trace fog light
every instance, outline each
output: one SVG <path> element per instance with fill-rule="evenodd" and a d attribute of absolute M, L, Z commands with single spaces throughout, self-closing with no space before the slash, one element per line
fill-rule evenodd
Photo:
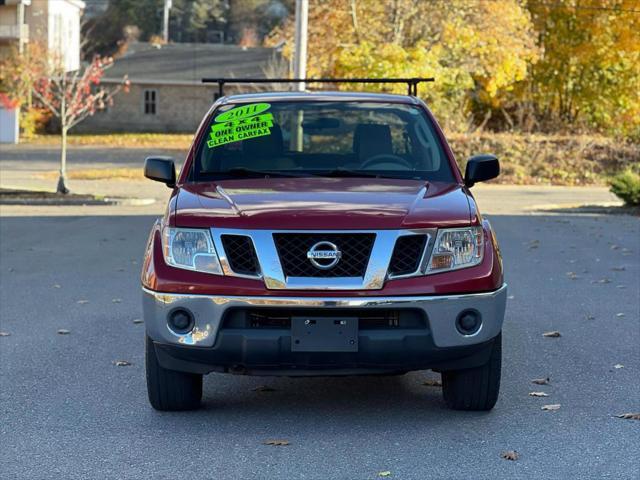
<path fill-rule="evenodd" d="M 465 310 L 459 314 L 456 320 L 456 327 L 459 332 L 464 335 L 472 335 L 478 332 L 482 324 L 481 317 L 480 313 L 476 310 L 468 309 L 470 310 Z"/>
<path fill-rule="evenodd" d="M 181 334 L 190 332 L 194 326 L 194 322 L 193 315 L 188 310 L 184 309 L 176 309 L 169 314 L 168 319 L 168 324 L 170 329 L 176 333 Z"/>

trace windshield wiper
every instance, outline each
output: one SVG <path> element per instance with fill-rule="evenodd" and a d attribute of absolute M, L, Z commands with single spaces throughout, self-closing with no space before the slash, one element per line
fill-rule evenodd
<path fill-rule="evenodd" d="M 200 173 L 207 174 L 229 174 L 235 176 L 255 176 L 253 175 L 268 177 L 302 177 L 307 175 L 303 175 L 290 172 L 283 171 L 263 170 L 253 169 L 242 167 L 235 167 L 227 170 L 221 171 L 204 171 Z"/>

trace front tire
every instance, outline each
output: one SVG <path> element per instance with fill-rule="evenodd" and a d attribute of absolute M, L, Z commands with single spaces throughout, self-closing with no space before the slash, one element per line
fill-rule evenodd
<path fill-rule="evenodd" d="M 173 411 L 192 410 L 199 407 L 201 401 L 203 376 L 199 374 L 184 373 L 163 368 L 158 362 L 153 341 L 146 335 L 145 353 L 146 367 L 146 377 L 149 402 L 154 409 L 162 411 Z"/>
<path fill-rule="evenodd" d="M 449 408 L 457 410 L 478 411 L 487 411 L 492 409 L 495 405 L 498 397 L 500 386 L 502 351 L 501 332 L 494 340 L 489 360 L 486 364 L 480 367 L 460 370 L 442 372 L 443 395 L 445 402 Z"/>

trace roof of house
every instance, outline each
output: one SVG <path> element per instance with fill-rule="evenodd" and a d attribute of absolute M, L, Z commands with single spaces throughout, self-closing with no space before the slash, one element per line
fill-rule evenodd
<path fill-rule="evenodd" d="M 120 81 L 125 74 L 132 83 L 166 84 L 173 85 L 202 85 L 201 79 L 205 77 L 241 77 L 264 78 L 266 67 L 278 58 L 277 50 L 269 48 L 248 48 L 235 45 L 188 43 L 172 43 L 158 47 L 148 43 L 137 42 L 130 45 L 124 55 L 116 58 L 113 66 L 106 73 L 104 81 Z"/>

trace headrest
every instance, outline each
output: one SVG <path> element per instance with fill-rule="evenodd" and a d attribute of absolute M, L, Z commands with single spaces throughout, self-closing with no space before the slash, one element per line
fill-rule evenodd
<path fill-rule="evenodd" d="M 377 124 L 358 124 L 354 132 L 353 145 L 354 152 L 360 161 L 364 161 L 375 155 L 382 154 L 393 154 L 391 134 L 389 125 Z"/>
<path fill-rule="evenodd" d="M 274 124 L 269 135 L 266 135 L 245 140 L 242 143 L 243 155 L 265 158 L 274 158 L 282 155 L 283 151 L 283 137 L 281 129 L 277 124 Z"/>

